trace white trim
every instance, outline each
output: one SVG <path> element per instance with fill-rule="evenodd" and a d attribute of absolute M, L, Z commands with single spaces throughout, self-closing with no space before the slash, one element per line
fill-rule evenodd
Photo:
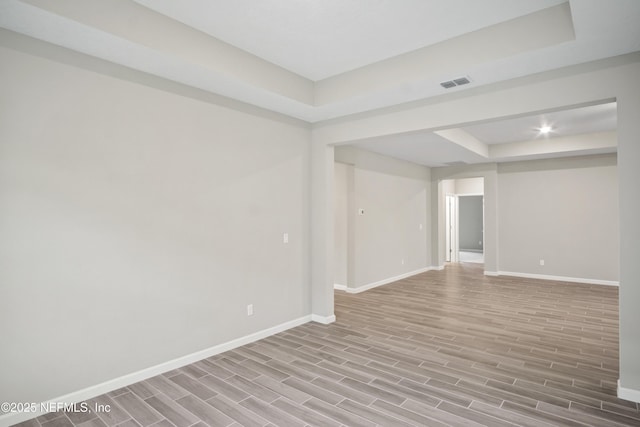
<path fill-rule="evenodd" d="M 489 276 L 499 276 L 500 274 L 500 272 L 490 271 L 484 271 L 484 275 Z"/>
<path fill-rule="evenodd" d="M 322 323 L 330 323 L 335 320 L 335 316 L 322 317 L 315 315 L 307 315 L 227 342 L 135 372 L 58 397 L 45 402 L 55 404 L 61 402 L 69 404 L 85 401 L 109 392 L 147 379 L 152 377 L 187 365 L 212 356 L 256 341 L 306 323 L 312 320 Z M 35 412 L 7 413 L 0 415 L 0 427 L 7 427 L 36 417 L 44 413 L 39 410 Z M 40 405 L 38 402 L 38 410 Z"/>
<path fill-rule="evenodd" d="M 620 379 L 618 379 L 617 384 L 617 394 L 618 398 L 638 403 L 640 403 L 640 390 L 631 389 L 620 386 Z"/>
<path fill-rule="evenodd" d="M 311 321 L 317 322 L 323 324 L 328 324 L 332 323 L 336 321 L 336 319 L 335 315 L 326 316 L 322 316 L 314 314 L 312 314 L 311 317 Z"/>
<path fill-rule="evenodd" d="M 435 270 L 440 271 L 445 269 L 445 266 L 443 265 L 439 265 L 441 266 L 433 266 L 428 269 L 433 270 Z"/>
<path fill-rule="evenodd" d="M 346 291 L 348 286 L 339 284 L 334 284 L 334 288 L 335 290 Z"/>
<path fill-rule="evenodd" d="M 345 289 L 347 293 L 359 293 L 380 286 L 387 284 L 409 277 L 432 270 L 439 269 L 441 268 L 427 267 L 421 269 L 406 273 L 393 277 L 385 279 L 375 282 L 363 285 L 359 287 L 355 288 L 350 288 L 348 287 Z"/>
<path fill-rule="evenodd" d="M 503 276 L 511 276 L 536 279 L 547 280 L 570 282 L 590 284 L 600 285 L 615 286 L 619 286 L 619 281 L 611 281 L 596 279 L 578 278 L 563 276 L 544 275 L 540 274 L 524 273 L 501 271 L 497 271 L 497 275 Z M 491 275 L 493 274 L 488 274 L 485 272 L 486 275 Z"/>

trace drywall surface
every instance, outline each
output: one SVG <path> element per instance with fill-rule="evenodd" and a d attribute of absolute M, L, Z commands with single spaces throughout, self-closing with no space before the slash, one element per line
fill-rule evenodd
<path fill-rule="evenodd" d="M 348 215 L 353 249 L 348 261 L 350 273 L 347 287 L 357 288 L 429 267 L 430 256 L 428 252 L 429 240 L 428 232 L 430 220 L 428 214 L 430 194 L 429 187 L 429 168 L 349 147 L 336 147 L 336 161 L 353 165 L 353 175 L 352 208 Z"/>
<path fill-rule="evenodd" d="M 353 178 L 353 166 L 336 162 L 334 172 L 335 179 L 334 186 L 334 204 L 335 220 L 334 225 L 335 233 L 334 244 L 335 248 L 334 277 L 334 284 L 346 286 L 348 282 L 349 236 L 348 238 L 349 226 L 349 202 L 350 198 L 349 191 L 349 185 Z"/>
<path fill-rule="evenodd" d="M 1 47 L 0 54 L 0 279 L 2 294 L 0 301 L 0 401 L 37 402 L 57 397 L 310 314 L 309 259 L 309 128 L 283 120 L 241 112 Z M 254 304 L 254 315 L 248 318 L 246 305 Z M 283 244 L 283 233 L 288 233 L 289 244 Z"/>
<path fill-rule="evenodd" d="M 330 323 L 335 320 L 334 309 L 334 280 L 333 276 L 334 266 L 334 209 L 334 147 L 311 142 L 310 173 L 311 177 L 310 198 L 311 209 L 309 213 L 310 221 L 310 266 L 311 306 L 313 319 L 324 323 Z"/>
<path fill-rule="evenodd" d="M 442 182 L 442 190 L 443 196 L 450 195 L 456 195 L 456 181 L 461 181 L 459 180 L 445 180 L 443 181 Z"/>
<path fill-rule="evenodd" d="M 595 156 L 499 164 L 498 170 L 499 208 L 499 245 L 500 251 L 499 266 L 502 271 L 613 281 L 619 281 L 619 224 L 618 179 L 615 155 Z M 540 260 L 544 260 L 544 265 L 540 265 Z"/>
<path fill-rule="evenodd" d="M 477 251 L 479 252 L 483 251 L 483 196 L 459 196 L 458 201 L 459 217 L 458 215 L 459 227 L 459 250 Z"/>
<path fill-rule="evenodd" d="M 455 180 L 455 193 L 459 195 L 480 195 L 484 194 L 484 179 L 481 177 L 472 178 L 460 179 Z"/>
<path fill-rule="evenodd" d="M 639 260 L 640 248 L 640 124 L 640 86 L 637 79 L 640 74 L 640 66 L 637 66 L 631 75 L 633 80 L 629 79 L 630 83 L 625 85 L 617 99 L 618 104 L 618 132 L 619 144 L 618 159 L 620 211 L 620 292 L 619 296 L 620 306 L 620 386 L 630 392 L 623 397 L 640 403 L 640 339 L 638 339 L 638 325 L 640 325 L 640 311 L 637 306 L 640 299 L 640 264 Z"/>

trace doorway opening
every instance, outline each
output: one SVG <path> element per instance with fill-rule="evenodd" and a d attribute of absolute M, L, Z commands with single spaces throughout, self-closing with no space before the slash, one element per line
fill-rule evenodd
<path fill-rule="evenodd" d="M 484 263 L 484 178 L 478 177 L 476 178 L 455 179 L 443 180 L 443 186 L 445 197 L 445 261 L 452 263 L 466 262 L 477 263 Z"/>

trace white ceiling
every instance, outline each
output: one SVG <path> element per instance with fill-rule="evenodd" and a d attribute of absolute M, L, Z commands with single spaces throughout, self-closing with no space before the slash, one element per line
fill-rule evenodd
<path fill-rule="evenodd" d="M 356 142 L 350 145 L 395 158 L 432 167 L 439 167 L 460 162 L 470 164 L 487 162 L 486 159 L 443 137 L 433 132 L 421 132 L 373 138 Z"/>
<path fill-rule="evenodd" d="M 632 0 L 179 0 L 1 0 L 0 5 L 0 27 L 71 50 L 209 92 L 313 123 L 434 97 L 444 97 L 533 74 L 640 51 L 640 1 Z M 464 124 L 447 134 L 427 131 L 408 135 L 394 135 L 355 143 L 361 147 L 432 166 L 459 161 L 475 163 L 615 151 L 615 139 L 608 136 L 601 143 L 577 144 L 570 135 L 615 131 L 615 104 L 507 119 L 492 123 Z M 545 120 L 555 123 L 557 144 L 543 153 L 530 147 L 536 128 Z M 447 90 L 440 87 L 439 82 L 463 75 L 471 76 L 472 84 Z M 471 146 L 484 148 L 475 152 Z"/>
<path fill-rule="evenodd" d="M 484 155 L 465 148 L 456 138 L 452 140 L 440 135 L 441 131 L 429 131 L 379 137 L 358 141 L 352 144 L 357 147 L 395 158 L 434 167 L 440 167 L 462 162 L 468 164 L 485 163 L 489 161 L 501 162 L 591 154 L 599 154 L 617 152 L 615 132 L 617 127 L 617 106 L 615 102 L 602 104 L 546 113 L 542 113 L 464 126 L 452 130 L 469 137 L 487 147 L 488 154 Z M 553 131 L 548 135 L 542 135 L 539 130 L 542 125 L 550 125 Z M 594 144 L 584 135 L 599 135 L 602 144 Z M 540 148 L 542 141 L 548 144 L 542 154 Z M 500 150 L 499 144 L 503 150 L 492 153 L 491 148 Z M 511 151 L 505 156 L 504 148 Z"/>
<path fill-rule="evenodd" d="M 611 131 L 615 131 L 617 126 L 617 115 L 616 102 L 533 115 L 462 127 L 463 130 L 469 133 L 487 145 L 527 141 L 538 139 L 563 137 L 572 135 Z M 550 126 L 553 130 L 547 135 L 540 134 L 540 128 L 544 126 Z"/>
<path fill-rule="evenodd" d="M 133 0 L 138 3 L 312 80 L 316 81 L 446 40 L 565 2 L 565 0 L 487 0 L 481 1 L 459 0 L 323 0 L 310 1 L 253 0 Z"/>

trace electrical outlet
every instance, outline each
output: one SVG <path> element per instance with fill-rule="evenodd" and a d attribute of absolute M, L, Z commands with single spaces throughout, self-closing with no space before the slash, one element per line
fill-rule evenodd
<path fill-rule="evenodd" d="M 423 224 L 419 224 L 419 230 L 422 230 L 423 228 Z"/>
<path fill-rule="evenodd" d="M 405 264 L 405 260 L 403 258 L 401 261 L 401 265 L 404 265 Z"/>
<path fill-rule="evenodd" d="M 540 262 L 540 266 L 544 266 L 545 264 L 545 263 L 544 259 L 540 259 L 539 264 Z"/>
<path fill-rule="evenodd" d="M 289 237 L 288 233 L 283 233 L 283 242 L 284 244 L 288 244 L 289 242 Z"/>
<path fill-rule="evenodd" d="M 247 316 L 252 316 L 253 314 L 253 304 L 249 304 L 248 306 L 247 304 Z"/>

